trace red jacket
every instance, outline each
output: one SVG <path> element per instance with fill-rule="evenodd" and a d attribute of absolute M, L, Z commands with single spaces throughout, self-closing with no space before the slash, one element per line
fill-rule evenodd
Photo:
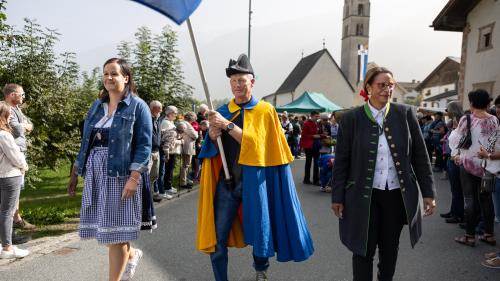
<path fill-rule="evenodd" d="M 319 134 L 318 133 L 318 127 L 316 123 L 310 120 L 306 120 L 304 124 L 302 131 L 300 142 L 300 147 L 304 148 L 305 149 L 311 149 L 313 146 L 313 139 L 314 141 L 313 135 Z"/>
<path fill-rule="evenodd" d="M 199 132 L 201 130 L 197 121 L 194 121 L 190 123 L 196 132 Z"/>

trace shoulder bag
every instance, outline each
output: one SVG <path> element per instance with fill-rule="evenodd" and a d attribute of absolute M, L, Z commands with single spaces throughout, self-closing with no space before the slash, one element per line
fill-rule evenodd
<path fill-rule="evenodd" d="M 488 192 L 490 193 L 494 191 L 495 189 L 495 185 L 496 175 L 486 170 L 486 160 L 482 163 L 484 163 L 483 168 L 483 175 L 481 178 L 481 182 L 480 191 L 483 192 Z"/>
<path fill-rule="evenodd" d="M 461 138 L 457 147 L 459 149 L 469 149 L 472 144 L 471 127 L 471 119 L 470 114 L 466 114 L 467 127 L 467 131 L 465 135 L 461 137 Z"/>

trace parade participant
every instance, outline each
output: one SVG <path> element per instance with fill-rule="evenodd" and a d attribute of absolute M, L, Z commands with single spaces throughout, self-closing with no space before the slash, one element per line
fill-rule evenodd
<path fill-rule="evenodd" d="M 339 224 L 341 241 L 353 254 L 352 261 L 354 281 L 372 281 L 374 256 L 377 246 L 379 251 L 378 281 L 392 280 L 396 265 L 400 235 L 404 224 L 409 224 L 410 241 L 412 246 L 416 244 L 421 234 L 421 215 L 419 185 L 423 199 L 425 215 L 431 215 L 435 206 L 432 172 L 423 137 L 414 111 L 408 106 L 389 102 L 395 85 L 392 73 L 385 68 L 377 67 L 368 70 L 362 89 L 368 93 L 369 99 L 364 105 L 344 113 L 339 125 L 337 140 L 336 158 L 333 175 L 332 208 L 336 216 L 340 218 Z"/>
<path fill-rule="evenodd" d="M 109 281 L 128 280 L 134 275 L 136 267 L 143 254 L 141 250 L 132 248 L 129 241 L 137 240 L 141 226 L 153 226 L 153 221 L 144 222 L 145 211 L 151 208 L 148 168 L 152 144 L 152 118 L 148 106 L 137 95 L 130 67 L 124 59 L 112 58 L 105 62 L 103 69 L 103 80 L 104 90 L 100 98 L 94 102 L 87 114 L 80 151 L 74 165 L 73 174 L 85 175 L 80 216 L 79 236 L 83 239 L 95 238 L 99 244 L 105 244 L 109 249 Z M 70 184 L 68 192 L 74 194 L 76 186 Z M 150 212 L 148 220 L 153 218 Z"/>
<path fill-rule="evenodd" d="M 209 111 L 209 139 L 205 140 L 200 156 L 203 160 L 201 177 L 196 248 L 210 254 L 215 280 L 227 281 L 228 246 L 243 247 L 247 244 L 253 246 L 253 257 L 257 280 L 267 280 L 266 270 L 269 266 L 269 258 L 277 254 L 277 260 L 281 262 L 306 260 L 314 251 L 312 241 L 296 192 L 289 164 L 293 159 L 289 149 L 276 111 L 269 103 L 257 100 L 252 94 L 254 83 L 254 73 L 247 56 L 242 53 L 237 61 L 231 60 L 226 71 L 234 98 L 216 111 Z M 226 183 L 220 156 L 215 141 L 219 136 L 221 137 L 232 181 Z M 242 217 L 236 215 L 242 203 Z"/>

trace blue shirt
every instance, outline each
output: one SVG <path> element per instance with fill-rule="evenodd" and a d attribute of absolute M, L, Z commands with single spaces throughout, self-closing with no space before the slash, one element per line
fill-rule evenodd
<path fill-rule="evenodd" d="M 111 125 L 109 134 L 108 151 L 107 176 L 112 177 L 127 176 L 129 172 L 134 170 L 142 173 L 147 170 L 147 166 L 151 152 L 152 146 L 152 119 L 149 108 L 142 99 L 129 93 L 125 97 L 118 105 Z M 91 141 L 91 133 L 96 124 L 104 116 L 103 101 L 100 99 L 94 102 L 88 113 L 84 124 L 83 135 L 79 153 L 77 159 L 74 164 L 77 169 L 79 175 L 84 175 L 87 158 L 90 151 Z"/>

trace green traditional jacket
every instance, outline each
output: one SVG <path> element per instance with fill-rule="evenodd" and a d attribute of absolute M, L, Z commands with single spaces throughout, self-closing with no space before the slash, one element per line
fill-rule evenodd
<path fill-rule="evenodd" d="M 353 109 L 343 114 L 339 124 L 336 151 L 336 159 L 333 174 L 333 183 L 332 202 L 344 204 L 343 216 L 339 224 L 341 241 L 354 253 L 365 256 L 367 249 L 371 199 L 372 193 L 380 130 L 384 132 L 397 173 L 404 204 L 410 232 L 410 239 L 412 247 L 418 242 L 422 232 L 421 222 L 422 214 L 422 198 L 434 198 L 434 191 L 431 167 L 423 137 L 414 110 L 409 106 L 391 103 L 387 107 L 382 129 L 373 117 L 367 104 Z"/>

